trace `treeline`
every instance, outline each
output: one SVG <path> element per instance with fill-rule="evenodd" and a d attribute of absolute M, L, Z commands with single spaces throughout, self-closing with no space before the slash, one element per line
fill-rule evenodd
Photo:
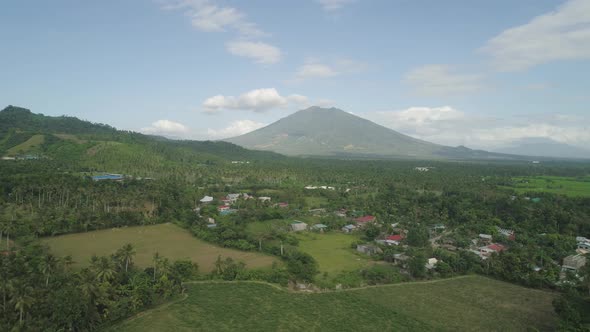
<path fill-rule="evenodd" d="M 135 251 L 132 245 L 126 245 L 111 256 L 93 257 L 89 266 L 80 270 L 74 270 L 71 259 L 67 257 L 61 258 L 54 256 L 43 247 L 33 242 L 21 244 L 18 250 L 0 256 L 0 295 L 2 299 L 0 313 L 0 331 L 89 331 L 130 316 L 135 313 L 179 295 L 183 291 L 182 281 L 192 278 L 197 272 L 197 266 L 189 261 L 172 261 L 155 254 L 152 267 L 140 269 L 135 266 L 133 260 Z"/>

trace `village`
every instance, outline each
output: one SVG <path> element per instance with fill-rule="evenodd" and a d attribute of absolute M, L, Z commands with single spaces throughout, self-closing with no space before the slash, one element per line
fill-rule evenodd
<path fill-rule="evenodd" d="M 268 221 L 275 224 L 274 231 L 286 234 L 331 234 L 338 233 L 350 236 L 352 245 L 349 250 L 370 260 L 390 263 L 409 275 L 408 262 L 413 258 L 415 243 L 411 243 L 412 233 L 421 229 L 426 230 L 423 245 L 432 256 L 425 257 L 423 266 L 427 275 L 436 276 L 440 264 L 446 264 L 440 253 L 456 254 L 460 252 L 467 253 L 478 259 L 484 267 L 487 260 L 502 253 L 509 252 L 516 239 L 517 235 L 514 230 L 495 226 L 493 232 L 473 234 L 467 244 L 454 240 L 454 230 L 443 223 L 435 222 L 417 227 L 404 221 L 389 223 L 371 214 L 343 207 L 338 209 L 318 208 L 299 209 L 284 201 L 275 202 L 271 196 L 254 196 L 245 192 L 239 192 L 217 197 L 206 195 L 200 199 L 194 211 L 205 222 L 208 229 L 215 229 L 222 223 L 227 222 L 227 217 L 245 210 L 272 209 L 279 211 L 281 220 Z M 576 236 L 577 249 L 560 261 L 553 261 L 553 265 L 560 270 L 559 284 L 573 278 L 581 279 L 578 273 L 586 264 L 586 256 L 590 251 L 590 239 Z M 324 190 L 331 191 L 337 190 L 334 186 L 318 185 L 308 185 L 303 188 L 308 191 Z M 534 264 L 529 264 L 530 272 L 539 273 L 544 268 Z M 538 202 L 541 200 L 522 197 L 526 201 Z M 337 189 L 349 193 L 350 188 Z M 516 196 L 511 196 L 510 200 L 515 201 Z"/>

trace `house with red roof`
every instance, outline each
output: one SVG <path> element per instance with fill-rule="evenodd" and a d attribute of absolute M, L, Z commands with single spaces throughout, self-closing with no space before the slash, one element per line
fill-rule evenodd
<path fill-rule="evenodd" d="M 353 220 L 360 226 L 365 225 L 365 224 L 374 222 L 376 221 L 376 217 L 371 215 L 367 215 L 365 216 L 359 217 Z"/>
<path fill-rule="evenodd" d="M 396 234 L 398 235 L 391 235 L 386 238 L 385 242 L 389 245 L 396 245 L 396 246 L 400 244 L 404 237 L 400 234 Z"/>

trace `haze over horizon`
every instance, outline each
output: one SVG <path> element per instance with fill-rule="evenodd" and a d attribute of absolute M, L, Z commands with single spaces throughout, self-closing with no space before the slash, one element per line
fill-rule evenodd
<path fill-rule="evenodd" d="M 63 0 L 42 2 L 24 1 L 0 3 L 0 37 L 5 42 L 0 69 L 5 78 L 0 84 L 0 108 L 12 103 L 48 115 L 69 115 L 122 128 L 171 137 L 199 139 L 223 139 L 251 131 L 312 105 L 333 106 L 411 136 L 439 144 L 493 150 L 533 136 L 581 147 L 590 146 L 589 88 L 590 56 L 590 0 L 495 1 L 488 3 L 463 2 L 418 4 L 410 1 L 312 0 L 288 3 L 188 0 L 74 2 Z"/>

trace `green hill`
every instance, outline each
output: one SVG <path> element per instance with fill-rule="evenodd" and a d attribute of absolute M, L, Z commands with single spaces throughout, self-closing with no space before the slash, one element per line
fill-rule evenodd
<path fill-rule="evenodd" d="M 510 159 L 515 157 L 470 149 L 463 147 L 448 147 L 413 138 L 354 115 L 335 108 L 311 107 L 288 116 L 268 126 L 243 135 L 224 140 L 251 149 L 271 151 L 287 155 L 353 157 L 386 157 L 432 159 Z"/>
<path fill-rule="evenodd" d="M 138 175 L 151 176 L 163 169 L 175 169 L 202 164 L 207 165 L 229 162 L 233 160 L 275 160 L 284 158 L 283 156 L 270 152 L 251 151 L 227 142 L 169 140 L 163 137 L 151 136 L 128 131 L 121 131 L 107 125 L 94 123 L 67 116 L 52 117 L 34 113 L 24 108 L 9 106 L 0 112 L 0 156 L 12 157 L 26 155 L 33 155 L 43 159 L 50 159 L 66 162 L 79 169 L 119 172 L 132 172 Z"/>

